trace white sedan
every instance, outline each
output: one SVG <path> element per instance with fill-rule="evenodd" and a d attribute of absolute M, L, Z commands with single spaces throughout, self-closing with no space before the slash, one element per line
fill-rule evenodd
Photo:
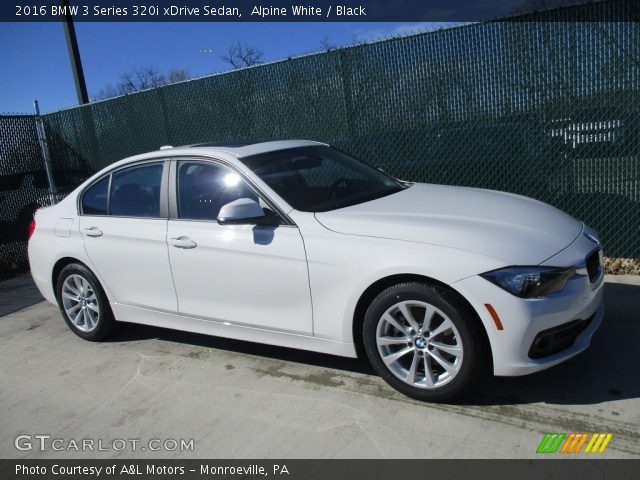
<path fill-rule="evenodd" d="M 73 333 L 93 342 L 105 338 L 118 320 L 351 357 L 365 354 L 378 373 L 394 388 L 416 399 L 442 402 L 453 399 L 486 373 L 509 376 L 531 373 L 565 361 L 587 348 L 603 317 L 603 276 L 601 247 L 597 234 L 583 223 L 544 203 L 517 195 L 477 189 L 403 182 L 324 144 L 308 141 L 280 141 L 245 145 L 169 147 L 116 162 L 93 176 L 57 205 L 38 210 L 30 229 L 29 254 L 33 278 L 45 298 L 57 305 Z"/>

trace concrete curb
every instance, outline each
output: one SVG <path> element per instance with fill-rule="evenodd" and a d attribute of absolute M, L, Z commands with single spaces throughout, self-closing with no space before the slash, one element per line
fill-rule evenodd
<path fill-rule="evenodd" d="M 624 284 L 633 285 L 640 285 L 640 275 L 633 275 L 629 274 L 619 275 L 611 275 L 607 274 L 605 277 L 605 282 L 610 283 Z"/>

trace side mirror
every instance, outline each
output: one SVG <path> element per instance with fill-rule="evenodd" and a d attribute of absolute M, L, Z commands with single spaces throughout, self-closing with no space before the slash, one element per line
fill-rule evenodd
<path fill-rule="evenodd" d="M 220 210 L 217 219 L 218 224 L 223 225 L 273 225 L 275 226 L 280 224 L 280 219 L 278 215 L 274 214 L 266 214 L 262 207 L 255 200 L 247 198 L 240 198 L 223 206 Z"/>

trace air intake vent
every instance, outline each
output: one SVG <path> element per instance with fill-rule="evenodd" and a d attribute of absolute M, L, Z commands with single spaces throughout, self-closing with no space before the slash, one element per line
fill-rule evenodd
<path fill-rule="evenodd" d="M 593 283 L 598 280 L 602 272 L 601 257 L 601 250 L 599 249 L 592 252 L 586 259 L 586 266 L 589 279 L 590 282 Z"/>

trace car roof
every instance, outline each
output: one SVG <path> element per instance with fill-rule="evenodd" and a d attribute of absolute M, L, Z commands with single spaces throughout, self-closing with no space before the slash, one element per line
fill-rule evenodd
<path fill-rule="evenodd" d="M 307 146 L 328 145 L 320 142 L 305 140 L 282 140 L 280 141 L 272 141 L 252 143 L 233 143 L 229 144 L 201 143 L 179 147 L 164 147 L 162 151 L 167 153 L 176 150 L 182 151 L 183 149 L 196 150 L 211 154 L 219 152 L 232 155 L 238 158 L 250 156 L 268 152 Z"/>
<path fill-rule="evenodd" d="M 157 150 L 132 156 L 115 162 L 104 168 L 88 179 L 86 183 L 90 183 L 107 171 L 111 171 L 141 161 L 174 157 L 197 156 L 225 156 L 239 158 L 280 150 L 309 146 L 329 146 L 320 142 L 305 140 L 283 140 L 245 144 L 224 144 L 202 143 L 178 147 L 164 146 Z"/>

